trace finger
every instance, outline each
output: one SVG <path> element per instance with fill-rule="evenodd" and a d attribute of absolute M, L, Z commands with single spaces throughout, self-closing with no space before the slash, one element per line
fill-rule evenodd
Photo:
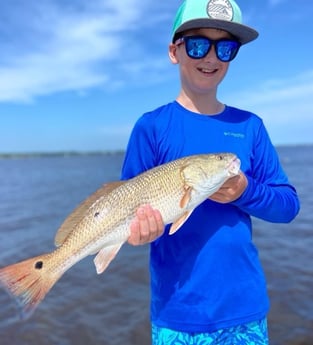
<path fill-rule="evenodd" d="M 141 206 L 143 207 L 139 207 L 136 213 L 138 222 L 139 222 L 139 240 L 140 244 L 142 244 L 148 242 L 149 238 L 150 231 L 150 227 L 149 220 L 147 216 L 147 206 Z"/>
<path fill-rule="evenodd" d="M 140 224 L 141 230 L 141 241 L 144 243 L 151 242 L 155 240 L 159 235 L 159 232 L 163 229 L 159 229 L 159 225 L 156 219 L 155 212 L 150 205 L 147 205 L 143 207 L 144 214 L 145 216 L 142 220 Z"/>
<path fill-rule="evenodd" d="M 135 218 L 132 222 L 130 226 L 130 235 L 128 239 L 128 243 L 135 246 L 140 244 L 140 224 L 137 218 Z"/>
<path fill-rule="evenodd" d="M 161 214 L 158 210 L 153 210 L 150 205 L 144 205 L 139 207 L 136 213 L 136 218 L 132 222 L 130 228 L 131 234 L 127 242 L 132 245 L 139 245 L 151 242 L 155 240 L 155 239 L 163 234 L 164 229 L 164 225 Z"/>
<path fill-rule="evenodd" d="M 149 204 L 146 208 L 145 206 L 145 212 L 149 226 L 150 231 L 149 240 L 152 241 L 156 239 L 158 237 L 163 234 L 164 229 L 164 225 L 163 220 L 161 214 L 158 210 L 154 210 Z"/>
<path fill-rule="evenodd" d="M 216 193 L 212 195 L 209 197 L 209 201 L 210 200 L 220 203 L 227 203 L 225 202 L 225 198 L 222 194 L 218 194 Z"/>
<path fill-rule="evenodd" d="M 229 201 L 229 188 L 226 188 L 222 189 L 221 191 L 221 189 L 210 196 L 209 199 L 216 202 L 223 203 L 228 203 Z"/>
<path fill-rule="evenodd" d="M 154 212 L 151 206 L 150 205 L 146 205 L 144 211 L 145 211 L 146 219 L 148 223 L 150 231 L 150 232 L 154 233 L 157 232 L 157 224 L 155 219 Z"/>

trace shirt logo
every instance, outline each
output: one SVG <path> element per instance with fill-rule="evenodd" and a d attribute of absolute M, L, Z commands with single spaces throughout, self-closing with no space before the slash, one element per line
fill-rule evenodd
<path fill-rule="evenodd" d="M 207 13 L 210 18 L 215 19 L 221 20 L 232 21 L 233 17 L 233 13 L 234 11 L 232 6 L 229 0 L 211 0 L 208 2 L 207 9 Z"/>
<path fill-rule="evenodd" d="M 228 132 L 224 132 L 224 136 L 232 137 L 234 138 L 243 139 L 245 138 L 245 134 L 241 133 Z"/>

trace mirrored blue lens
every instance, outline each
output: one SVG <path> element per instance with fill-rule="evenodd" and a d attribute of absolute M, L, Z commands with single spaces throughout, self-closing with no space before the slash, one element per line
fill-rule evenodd
<path fill-rule="evenodd" d="M 207 55 L 211 47 L 211 42 L 207 38 L 195 37 L 185 37 L 186 51 L 188 56 L 195 59 L 199 59 L 205 57 L 203 56 Z"/>
<path fill-rule="evenodd" d="M 200 36 L 184 36 L 183 39 L 185 43 L 186 48 L 186 52 L 189 57 L 195 59 L 200 59 L 205 57 L 209 52 L 213 44 L 215 47 L 216 55 L 218 59 L 224 62 L 228 62 L 234 59 L 237 54 L 240 47 L 240 43 L 238 41 L 225 39 L 217 40 L 211 40 L 208 38 Z"/>
<path fill-rule="evenodd" d="M 221 61 L 228 62 L 234 59 L 239 49 L 239 43 L 235 41 L 223 40 L 222 41 L 216 42 L 215 47 L 217 56 Z"/>

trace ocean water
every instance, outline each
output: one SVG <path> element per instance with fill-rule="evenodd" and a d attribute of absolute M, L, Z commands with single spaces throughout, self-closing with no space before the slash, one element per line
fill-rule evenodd
<path fill-rule="evenodd" d="M 16 308 L 9 296 L 2 289 L 0 293 L 0 345 L 23 345 L 84 345 L 88 344 L 119 345 L 125 344 L 134 345 L 150 344 L 148 253 L 148 246 L 132 247 L 126 244 L 104 274 L 97 276 L 91 257 L 85 259 L 69 270 L 53 288 L 31 318 L 26 321 L 15 320 Z M 93 155 L 39 157 L 0 159 L 0 267 L 52 250 L 55 232 L 62 222 L 75 206 L 105 182 L 118 179 L 124 154 L 101 154 Z M 269 294 L 271 298 L 271 310 L 269 316 L 269 328 L 272 345 L 313 345 L 313 187 L 312 183 L 313 169 L 313 146 L 278 147 L 282 163 L 292 182 L 297 188 L 302 204 L 301 212 L 295 221 L 288 225 L 273 224 L 254 219 L 254 239 L 257 244 L 267 277 Z"/>

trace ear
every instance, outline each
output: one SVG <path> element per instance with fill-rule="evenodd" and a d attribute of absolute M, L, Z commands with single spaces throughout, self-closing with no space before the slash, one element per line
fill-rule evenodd
<path fill-rule="evenodd" d="M 169 50 L 168 52 L 170 60 L 173 64 L 178 64 L 179 62 L 179 60 L 177 54 L 177 49 L 178 47 L 174 44 L 172 42 L 169 46 Z"/>

